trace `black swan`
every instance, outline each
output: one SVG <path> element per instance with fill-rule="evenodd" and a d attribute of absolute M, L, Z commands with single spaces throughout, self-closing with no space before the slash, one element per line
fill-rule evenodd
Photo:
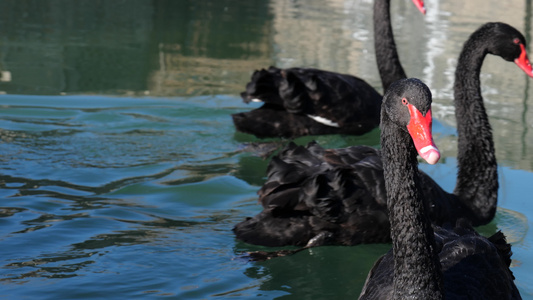
<path fill-rule="evenodd" d="M 511 248 L 500 231 L 488 239 L 480 236 L 467 224 L 461 220 L 453 230 L 435 227 L 435 233 L 427 215 L 424 200 L 423 183 L 419 178 L 416 143 L 411 142 L 410 132 L 405 129 L 411 124 L 414 109 L 407 109 L 404 103 L 419 108 L 421 114 L 431 115 L 427 111 L 431 104 L 431 94 L 427 86 L 415 79 L 406 79 L 393 84 L 384 96 L 381 122 L 381 152 L 391 227 L 393 249 L 376 261 L 368 276 L 359 299 L 500 299 L 522 299 L 514 283 L 514 278 L 509 268 L 511 260 Z"/>
<path fill-rule="evenodd" d="M 364 243 L 390 243 L 390 230 L 382 163 L 379 150 L 365 146 L 357 146 L 340 149 L 324 149 L 314 142 L 305 147 L 290 144 L 271 160 L 268 169 L 268 180 L 258 192 L 263 211 L 252 218 L 248 218 L 235 226 L 233 230 L 237 238 L 247 243 L 266 246 L 305 245 L 309 247 L 328 244 L 341 245 L 354 245 Z M 475 226 L 486 224 L 492 220 L 496 211 L 498 187 L 497 167 L 491 129 L 481 96 L 479 75 L 484 57 L 489 53 L 500 56 L 507 61 L 513 61 L 529 75 L 533 77 L 533 72 L 525 51 L 525 39 L 519 31 L 504 23 L 487 23 L 474 32 L 465 44 L 459 58 L 454 88 L 458 138 L 458 176 L 454 193 L 447 193 L 425 173 L 421 172 L 420 179 L 423 183 L 424 199 L 431 219 L 436 225 L 453 224 L 460 218 L 465 218 Z"/>
<path fill-rule="evenodd" d="M 382 97 L 377 91 L 363 80 L 354 76 L 308 68 L 298 68 L 282 69 L 271 67 L 267 70 L 263 69 L 254 72 L 245 92 L 241 93 L 244 102 L 257 101 L 264 102 L 263 106 L 248 112 L 233 114 L 232 118 L 237 130 L 260 137 L 281 137 L 292 138 L 305 135 L 334 134 L 350 134 L 361 135 L 379 126 L 379 116 Z M 393 35 L 389 10 L 390 0 L 374 0 L 374 36 L 376 59 L 384 90 L 393 82 L 406 77 L 399 60 Z M 424 14 L 423 0 L 412 0 Z"/>

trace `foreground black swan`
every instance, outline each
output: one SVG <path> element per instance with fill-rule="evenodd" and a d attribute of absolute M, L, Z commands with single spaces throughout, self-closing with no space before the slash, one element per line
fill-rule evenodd
<path fill-rule="evenodd" d="M 430 116 L 428 109 L 431 103 L 431 94 L 428 88 L 418 80 L 406 79 L 392 85 L 384 97 L 382 113 L 381 137 L 383 168 L 391 224 L 392 250 L 378 260 L 368 275 L 366 283 L 359 299 L 422 299 L 426 300 L 439 299 L 522 299 L 514 283 L 514 278 L 509 268 L 511 252 L 503 234 L 499 232 L 487 239 L 478 235 L 471 227 L 460 221 L 454 231 L 436 227 L 434 231 L 425 210 L 423 184 L 419 177 L 417 156 L 418 146 L 416 141 L 410 142 L 410 134 L 407 130 L 413 121 L 413 111 L 419 110 L 418 114 Z M 417 108 L 406 107 L 405 103 Z"/>
<path fill-rule="evenodd" d="M 259 137 L 296 137 L 306 135 L 331 134 L 341 133 L 358 135 L 368 132 L 379 125 L 379 116 L 382 97 L 377 91 L 363 80 L 353 76 L 315 69 L 301 68 L 282 69 L 271 67 L 267 70 L 255 71 L 242 96 L 244 102 L 261 101 L 265 104 L 256 110 L 231 115 L 237 131 L 253 134 Z M 406 77 L 399 60 L 393 35 L 389 10 L 390 0 L 374 0 L 374 35 L 376 59 L 384 90 L 393 82 Z M 412 0 L 424 14 L 423 0 Z"/>
<path fill-rule="evenodd" d="M 325 150 L 314 142 L 306 147 L 291 144 L 272 160 L 268 168 L 268 179 L 258 193 L 263 209 L 259 214 L 236 225 L 234 229 L 237 238 L 247 243 L 268 246 L 300 245 L 317 246 L 326 244 L 349 245 L 390 242 L 390 227 L 386 202 L 385 182 L 380 154 L 375 148 L 362 146 Z M 458 174 L 456 188 L 452 194 L 446 192 L 428 176 L 421 172 L 420 176 L 426 205 L 431 219 L 437 225 L 448 223 L 454 224 L 460 218 L 465 218 L 475 226 L 486 224 L 492 220 L 496 211 L 498 187 L 497 166 L 491 130 L 481 94 L 479 76 L 482 63 L 487 53 L 500 56 L 507 61 L 513 61 L 529 75 L 533 77 L 533 72 L 525 51 L 525 40 L 520 32 L 505 23 L 487 23 L 474 32 L 465 44 L 459 58 L 454 89 L 458 137 Z"/>

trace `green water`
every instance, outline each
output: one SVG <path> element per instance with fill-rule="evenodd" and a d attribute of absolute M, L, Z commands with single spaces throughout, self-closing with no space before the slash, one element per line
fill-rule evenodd
<path fill-rule="evenodd" d="M 121 299 L 144 298 L 199 299 L 215 298 L 312 299 L 356 299 L 374 261 L 389 249 L 389 245 L 368 245 L 352 247 L 321 247 L 265 262 L 250 262 L 241 255 L 243 251 L 265 249 L 235 241 L 231 229 L 237 222 L 260 211 L 256 193 L 263 182 L 268 161 L 247 150 L 244 144 L 260 140 L 234 131 L 230 114 L 255 107 L 243 104 L 238 95 L 254 69 L 274 64 L 280 66 L 309 66 L 356 74 L 380 89 L 373 53 L 371 25 L 371 1 L 205 1 L 0 1 L 0 150 L 0 299 Z M 408 0 L 397 1 L 393 6 L 394 25 L 401 59 L 408 74 L 423 79 L 433 90 L 436 142 L 445 156 L 437 166 L 420 166 L 449 191 L 455 186 L 456 146 L 451 88 L 456 58 L 467 35 L 485 21 L 494 21 L 494 10 L 499 12 L 498 19 L 518 27 L 530 41 L 530 7 L 520 1 L 486 1 L 470 4 L 459 1 L 426 1 L 428 15 L 422 17 Z M 533 177 L 530 81 L 514 65 L 489 57 L 482 71 L 483 92 L 494 130 L 500 177 L 499 209 L 495 220 L 479 230 L 487 235 L 501 228 L 513 244 L 513 269 L 523 299 L 533 299 L 533 261 L 531 257 L 533 205 L 531 196 Z M 303 137 L 296 141 L 302 144 L 314 139 L 327 148 L 359 144 L 378 145 L 379 131 L 361 137 L 333 136 Z"/>

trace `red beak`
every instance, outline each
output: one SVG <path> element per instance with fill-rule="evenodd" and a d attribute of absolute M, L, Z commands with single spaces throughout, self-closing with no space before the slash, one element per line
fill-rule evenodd
<path fill-rule="evenodd" d="M 415 147 L 422 158 L 423 158 L 430 164 L 436 164 L 440 158 L 440 153 L 433 141 L 431 127 L 432 129 L 432 117 L 431 110 L 428 110 L 425 117 L 413 104 L 407 104 L 410 114 L 410 121 L 407 128 L 413 140 Z"/>
<path fill-rule="evenodd" d="M 526 50 L 524 45 L 520 44 L 521 49 L 521 53 L 519 57 L 515 60 L 515 62 L 528 76 L 533 77 L 533 69 L 531 64 L 528 58 Z"/>
<path fill-rule="evenodd" d="M 413 2 L 419 10 L 421 13 L 425 15 L 426 13 L 426 11 L 423 0 L 412 0 Z"/>

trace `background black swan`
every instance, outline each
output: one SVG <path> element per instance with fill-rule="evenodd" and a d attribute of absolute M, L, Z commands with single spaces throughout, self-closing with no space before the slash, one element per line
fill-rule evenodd
<path fill-rule="evenodd" d="M 514 278 L 509 268 L 511 255 L 510 248 L 501 231 L 488 239 L 479 236 L 470 226 L 460 223 L 453 231 L 437 227 L 435 232 L 426 213 L 423 198 L 423 183 L 419 178 L 417 155 L 418 148 L 415 148 L 405 127 L 412 122 L 412 114 L 403 103 L 405 99 L 422 113 L 430 116 L 428 109 L 431 104 L 431 92 L 422 82 L 412 79 L 406 79 L 392 85 L 385 95 L 383 103 L 381 133 L 382 156 L 388 208 L 390 212 L 391 232 L 393 249 L 378 260 L 370 272 L 360 297 L 360 299 L 500 299 L 520 299 L 519 293 L 513 282 Z"/>
<path fill-rule="evenodd" d="M 390 234 L 383 169 L 379 151 L 371 147 L 361 146 L 325 150 L 314 142 L 305 147 L 289 144 L 279 155 L 274 157 L 268 167 L 268 180 L 258 192 L 263 211 L 252 218 L 248 218 L 235 226 L 234 231 L 237 238 L 249 243 L 267 246 L 300 245 L 316 246 L 326 244 L 353 245 L 363 243 L 390 242 Z M 475 227 L 490 222 L 494 216 L 497 203 L 498 184 L 497 169 L 491 130 L 481 94 L 479 76 L 483 60 L 488 52 L 518 64 L 528 75 L 533 77 L 533 72 L 525 51 L 525 40 L 520 32 L 505 23 L 487 23 L 474 32 L 465 44 L 459 58 L 454 89 L 458 136 L 458 177 L 454 194 L 447 193 L 427 175 L 421 172 L 420 179 L 423 183 L 423 193 L 430 217 L 435 224 L 454 223 L 460 218 L 467 218 Z"/>
<path fill-rule="evenodd" d="M 255 72 L 242 95 L 244 102 L 261 101 L 265 104 L 256 110 L 231 115 L 237 131 L 253 134 L 259 137 L 296 137 L 304 135 L 332 134 L 341 133 L 358 135 L 368 132 L 379 125 L 379 116 L 382 97 L 377 91 L 363 80 L 353 76 L 309 68 L 298 68 L 282 69 L 271 67 L 267 70 L 263 69 Z M 391 0 L 374 0 L 374 35 L 376 59 L 384 90 L 393 82 L 406 77 L 399 60 L 392 31 L 389 6 Z M 424 14 L 423 0 L 412 0 Z"/>

